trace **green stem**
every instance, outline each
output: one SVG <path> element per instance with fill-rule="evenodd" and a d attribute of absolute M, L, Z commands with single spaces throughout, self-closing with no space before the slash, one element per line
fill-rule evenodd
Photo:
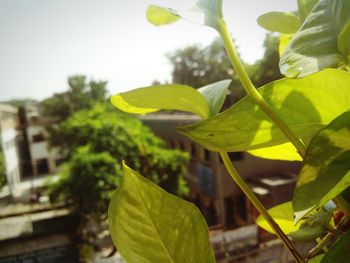
<path fill-rule="evenodd" d="M 227 29 L 226 24 L 224 20 L 218 20 L 218 30 L 224 42 L 227 52 L 232 64 L 235 71 L 243 86 L 247 93 L 254 101 L 280 129 L 286 136 L 295 147 L 301 156 L 301 157 L 305 157 L 305 145 L 284 122 L 274 111 L 267 103 L 256 89 L 250 79 L 241 62 L 231 37 Z"/>
<path fill-rule="evenodd" d="M 220 152 L 221 157 L 224 163 L 227 170 L 232 178 L 242 191 L 248 198 L 253 205 L 264 218 L 271 227 L 275 232 L 282 242 L 286 248 L 293 256 L 298 263 L 305 262 L 303 258 L 299 253 L 287 236 L 285 235 L 278 225 L 270 215 L 260 201 L 254 194 L 249 187 L 245 182 L 239 175 L 235 169 L 227 153 L 228 152 Z"/>

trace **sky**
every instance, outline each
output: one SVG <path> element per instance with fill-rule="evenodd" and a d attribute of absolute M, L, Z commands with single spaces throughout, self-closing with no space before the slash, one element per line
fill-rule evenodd
<path fill-rule="evenodd" d="M 150 3 L 180 9 L 188 9 L 195 4 L 196 0 L 29 0 L 0 0 L 0 101 L 18 98 L 31 98 L 39 100 L 50 96 L 54 93 L 67 90 L 67 77 L 76 74 L 84 74 L 90 79 L 107 81 L 110 94 L 150 85 L 153 80 L 171 81 L 171 66 L 164 54 L 192 44 L 208 45 L 217 35 L 214 29 L 183 21 L 164 27 L 156 27 L 146 22 L 145 11 Z M 266 31 L 258 26 L 256 20 L 259 15 L 271 11 L 289 11 L 296 10 L 296 0 L 224 0 L 223 8 L 226 22 L 244 60 L 250 64 L 262 57 L 263 51 L 262 45 Z"/>

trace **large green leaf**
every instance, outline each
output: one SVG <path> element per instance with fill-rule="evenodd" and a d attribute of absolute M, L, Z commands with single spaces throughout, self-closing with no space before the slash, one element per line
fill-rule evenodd
<path fill-rule="evenodd" d="M 340 70 L 328 69 L 301 79 L 283 79 L 268 84 L 257 90 L 267 102 L 295 133 L 307 142 L 320 129 L 326 125 L 336 117 L 350 108 L 350 73 Z M 259 108 L 249 97 L 246 97 L 227 110 L 209 119 L 186 126 L 177 129 L 195 141 L 207 148 L 214 151 L 243 151 L 252 150 L 269 147 L 285 143 L 288 141 L 284 135 Z"/>
<path fill-rule="evenodd" d="M 210 116 L 210 109 L 204 97 L 196 90 L 188 86 L 172 84 L 173 85 L 158 85 L 136 89 L 134 90 L 114 95 L 111 99 L 113 105 L 123 111 L 136 114 L 143 114 L 163 109 L 179 110 L 193 113 L 198 115 L 205 119 Z"/>
<path fill-rule="evenodd" d="M 306 152 L 304 163 L 299 176 L 293 199 L 293 207 L 295 212 L 300 212 L 308 209 L 312 207 L 320 206 L 338 195 L 343 191 L 350 186 L 350 112 L 348 111 L 338 117 L 314 136 L 310 142 Z"/>
<path fill-rule="evenodd" d="M 198 90 L 203 96 L 207 102 L 209 106 L 210 112 L 210 116 L 215 116 L 220 110 L 221 109 L 227 95 L 229 86 L 231 82 L 231 80 L 225 80 L 210 84 L 199 89 Z"/>
<path fill-rule="evenodd" d="M 299 15 L 302 21 L 306 20 L 305 19 L 309 14 L 318 1 L 319 0 L 297 0 L 298 6 Z"/>
<path fill-rule="evenodd" d="M 295 35 L 285 49 L 280 61 L 280 68 L 282 73 L 288 77 L 302 77 L 320 70 L 327 67 L 337 67 L 346 64 L 346 56 L 340 53 L 337 43 L 338 36 L 350 14 L 350 2 L 347 0 L 320 0 L 306 19 L 299 31 Z"/>
<path fill-rule="evenodd" d="M 300 25 L 300 21 L 298 17 L 292 13 L 278 12 L 275 11 L 273 12 L 266 13 L 258 17 L 257 21 L 259 25 L 269 31 L 282 33 L 289 34 L 294 33 L 299 29 Z"/>
<path fill-rule="evenodd" d="M 285 234 L 288 234 L 292 232 L 297 231 L 301 223 L 295 225 L 293 221 L 293 213 L 292 204 L 291 202 L 287 202 L 282 204 L 281 204 L 272 208 L 268 210 L 269 213 L 276 222 L 280 227 Z M 269 232 L 273 234 L 275 234 L 274 230 L 273 230 L 264 218 L 260 215 L 257 219 L 256 221 L 257 225 Z"/>
<path fill-rule="evenodd" d="M 110 232 L 114 243 L 127 262 L 134 263 L 152 263 L 159 262 L 180 263 L 184 262 L 191 263 L 211 263 L 215 261 L 209 238 L 208 229 L 204 219 L 197 208 L 192 204 L 166 192 L 162 189 L 137 173 L 128 167 L 124 165 L 124 170 L 122 182 L 120 186 L 113 196 L 109 206 L 108 216 Z"/>
<path fill-rule="evenodd" d="M 350 60 L 350 18 L 343 28 L 338 37 L 338 48 L 339 50 L 343 55 L 348 57 L 347 63 L 349 64 L 350 63 L 349 58 Z"/>
<path fill-rule="evenodd" d="M 347 231 L 328 251 L 323 258 L 322 257 L 321 263 L 348 263 L 349 261 L 349 253 L 350 235 L 350 231 Z"/>
<path fill-rule="evenodd" d="M 195 23 L 204 25 L 218 29 L 218 24 L 222 18 L 222 0 L 200 0 L 196 3 L 195 7 L 190 10 L 184 11 L 175 10 L 170 8 L 160 7 L 161 6 L 150 5 L 147 10 L 147 18 L 149 22 L 153 24 L 158 26 L 170 24 L 176 22 L 179 18 L 183 18 L 187 20 L 195 22 Z"/>

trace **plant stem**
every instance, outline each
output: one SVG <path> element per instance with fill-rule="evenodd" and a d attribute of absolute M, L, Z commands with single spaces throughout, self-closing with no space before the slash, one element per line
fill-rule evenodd
<path fill-rule="evenodd" d="M 228 152 L 220 152 L 221 157 L 224 163 L 227 170 L 232 178 L 239 187 L 248 198 L 253 205 L 264 218 L 275 232 L 282 242 L 288 251 L 292 254 L 296 261 L 296 262 L 300 263 L 305 262 L 303 258 L 299 253 L 287 236 L 285 235 L 278 225 L 270 215 L 260 201 L 254 194 L 249 187 L 245 182 L 239 175 L 235 169 L 227 153 Z"/>
<path fill-rule="evenodd" d="M 256 89 L 250 79 L 242 64 L 235 47 L 224 20 L 218 20 L 218 30 L 224 42 L 226 50 L 235 71 L 243 86 L 247 93 L 254 101 L 280 129 L 286 136 L 295 147 L 301 156 L 301 157 L 305 157 L 305 145 L 274 111 L 267 103 Z"/>

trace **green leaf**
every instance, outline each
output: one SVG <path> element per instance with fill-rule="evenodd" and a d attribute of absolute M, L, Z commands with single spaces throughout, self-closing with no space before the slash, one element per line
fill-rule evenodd
<path fill-rule="evenodd" d="M 337 43 L 338 36 L 345 23 L 345 18 L 349 16 L 350 10 L 350 2 L 347 0 L 320 0 L 306 19 L 299 31 L 295 34 L 293 38 L 287 46 L 280 60 L 280 69 L 282 73 L 288 77 L 302 77 L 321 70 L 327 67 L 338 67 L 347 63 L 345 58 L 338 49 Z"/>
<path fill-rule="evenodd" d="M 208 229 L 204 219 L 197 208 L 192 204 L 166 192 L 162 189 L 137 173 L 128 167 L 124 165 L 124 173 L 121 185 L 113 196 L 109 206 L 108 216 L 110 232 L 114 243 L 127 262 L 149 263 L 160 262 L 168 262 L 173 263 L 182 262 L 195 263 L 199 262 L 210 263 L 215 262 L 213 253 L 209 239 Z"/>
<path fill-rule="evenodd" d="M 201 93 L 207 102 L 209 106 L 210 112 L 210 116 L 215 116 L 220 110 L 224 102 L 227 95 L 229 86 L 231 82 L 231 80 L 224 80 L 211 84 L 210 84 L 199 89 L 198 90 L 199 93 Z"/>
<path fill-rule="evenodd" d="M 293 34 L 282 34 L 280 35 L 279 52 L 279 56 L 281 57 L 286 47 L 292 38 L 293 36 Z"/>
<path fill-rule="evenodd" d="M 290 142 L 286 143 L 275 146 L 248 151 L 248 153 L 249 153 L 257 157 L 275 160 L 279 160 L 298 161 L 302 161 L 301 157 L 295 148 Z"/>
<path fill-rule="evenodd" d="M 190 10 L 184 11 L 180 11 L 169 8 L 166 8 L 153 5 L 149 6 L 147 10 L 147 18 L 149 22 L 157 26 L 170 24 L 176 22 L 180 18 L 199 24 L 204 25 L 218 29 L 218 24 L 222 18 L 222 0 L 200 0 L 196 3 L 195 7 Z"/>
<path fill-rule="evenodd" d="M 350 18 L 349 20 L 345 25 L 340 33 L 338 37 L 338 48 L 341 53 L 345 56 L 347 56 L 349 57 L 350 53 Z M 347 63 L 349 64 L 349 58 L 348 59 Z"/>
<path fill-rule="evenodd" d="M 321 254 L 317 256 L 312 258 L 307 261 L 309 263 L 320 263 L 322 260 L 325 254 Z"/>
<path fill-rule="evenodd" d="M 350 112 L 348 111 L 339 116 L 328 125 L 316 134 L 311 140 L 306 152 L 304 163 L 299 176 L 295 190 L 293 200 L 293 207 L 295 212 L 300 212 L 315 207 L 321 206 L 338 195 L 348 187 L 350 186 Z"/>
<path fill-rule="evenodd" d="M 324 233 L 327 232 L 330 221 L 332 217 L 333 210 L 328 210 L 328 211 L 322 208 L 312 215 L 300 225 L 300 228 L 296 231 L 289 234 L 294 240 L 301 241 L 312 241 L 319 237 Z"/>
<path fill-rule="evenodd" d="M 349 261 L 349 253 L 350 235 L 350 231 L 347 231 L 334 245 L 330 247 L 330 248 L 323 258 L 321 262 L 322 263 L 348 263 Z"/>
<path fill-rule="evenodd" d="M 125 112 L 137 114 L 143 114 L 156 111 L 162 109 L 175 110 L 179 110 L 193 113 L 205 119 L 210 116 L 210 109 L 204 97 L 196 90 L 189 86 L 172 84 L 173 85 L 158 85 L 147 87 L 137 89 L 112 96 L 111 101 L 114 106 Z"/>
<path fill-rule="evenodd" d="M 154 5 L 150 5 L 147 9 L 146 14 L 147 20 L 152 24 L 158 26 L 170 24 L 174 23 L 180 19 L 180 17 L 175 10 L 169 9 L 170 8 L 165 8 Z"/>
<path fill-rule="evenodd" d="M 318 1 L 319 0 L 298 0 L 297 3 L 298 3 L 299 15 L 301 17 L 302 23 L 305 19 L 309 14 Z"/>
<path fill-rule="evenodd" d="M 336 117 L 350 108 L 350 93 L 348 92 L 350 83 L 350 73 L 340 70 L 328 69 L 301 79 L 283 79 L 268 84 L 257 90 L 267 102 L 295 133 L 306 142 L 319 130 L 326 125 Z M 213 151 L 243 151 L 252 150 L 274 146 L 288 142 L 285 136 L 257 106 L 250 97 L 246 97 L 227 110 L 209 119 L 186 126 L 177 129 L 198 143 Z"/>
<path fill-rule="evenodd" d="M 257 21 L 260 26 L 269 31 L 282 33 L 289 34 L 295 33 L 299 28 L 301 24 L 300 25 L 300 21 L 298 17 L 292 13 L 278 12 L 270 12 L 262 15 L 258 17 Z"/>
<path fill-rule="evenodd" d="M 282 204 L 281 204 L 272 208 L 268 210 L 269 213 L 276 222 L 280 227 L 285 234 L 288 234 L 292 232 L 297 231 L 300 225 L 300 223 L 296 225 L 294 224 L 293 219 L 293 215 L 292 204 L 291 202 L 287 202 Z M 258 226 L 259 226 L 270 233 L 275 234 L 274 230 L 273 230 L 264 218 L 260 215 L 257 219 L 256 222 Z"/>

